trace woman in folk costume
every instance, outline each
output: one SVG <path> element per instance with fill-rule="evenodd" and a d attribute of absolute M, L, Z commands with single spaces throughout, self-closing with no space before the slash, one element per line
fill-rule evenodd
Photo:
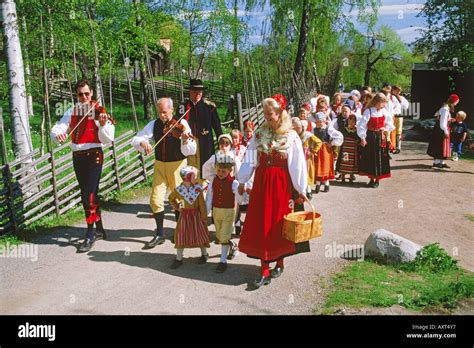
<path fill-rule="evenodd" d="M 339 118 L 336 122 L 338 125 L 338 129 L 343 135 L 344 139 L 336 164 L 336 171 L 341 174 L 341 178 L 342 182 L 345 182 L 345 175 L 350 173 L 350 183 L 353 183 L 355 179 L 355 174 L 358 173 L 358 154 L 359 138 L 357 134 L 357 127 L 356 129 L 357 118 L 355 113 L 351 113 L 345 121 Z"/>
<path fill-rule="evenodd" d="M 172 191 L 168 198 L 169 201 L 175 210 L 180 212 L 175 231 L 174 238 L 177 255 L 171 267 L 173 269 L 180 267 L 183 263 L 183 254 L 185 248 L 201 248 L 201 257 L 198 264 L 206 264 L 208 257 L 207 248 L 209 248 L 209 237 L 207 225 L 207 210 L 205 201 L 203 195 L 203 189 L 201 185 L 197 184 L 198 175 L 198 171 L 195 167 L 188 166 L 181 168 L 180 172 L 183 182 Z"/>
<path fill-rule="evenodd" d="M 254 183 L 250 198 L 246 220 L 239 243 L 239 250 L 253 258 L 261 259 L 261 277 L 253 283 L 255 288 L 269 284 L 272 277 L 280 276 L 284 267 L 284 257 L 300 252 L 309 251 L 309 242 L 297 244 L 282 238 L 283 216 L 291 212 L 292 203 L 301 203 L 305 197 L 304 194 L 308 183 L 306 163 L 301 141 L 295 131 L 291 130 L 291 121 L 286 109 L 286 100 L 282 95 L 278 94 L 263 101 L 265 123 L 257 129 L 254 137 L 250 143 L 238 176 L 239 184 L 239 195 L 244 191 L 244 183 L 248 181 L 255 171 Z M 273 261 L 277 262 L 276 267 L 270 272 L 269 265 Z"/>
<path fill-rule="evenodd" d="M 434 158 L 433 168 L 450 168 L 443 161 L 447 159 L 451 156 L 450 145 L 450 132 L 449 125 L 451 118 L 451 112 L 454 112 L 454 108 L 459 102 L 459 97 L 455 94 L 451 94 L 448 99 L 436 113 L 437 119 L 428 148 L 427 154 Z"/>
<path fill-rule="evenodd" d="M 330 186 L 330 181 L 335 179 L 334 163 L 335 163 L 335 147 L 342 145 L 343 141 L 342 133 L 338 131 L 332 126 L 332 122 L 328 122 L 327 114 L 320 112 L 316 114 L 316 127 L 314 130 L 314 135 L 322 141 L 322 145 L 315 160 L 315 174 L 314 174 L 316 182 L 315 193 L 319 193 L 322 184 L 325 188 L 324 192 L 329 192 Z"/>
<path fill-rule="evenodd" d="M 357 133 L 361 140 L 361 156 L 359 164 L 359 175 L 367 176 L 371 179 L 367 186 L 375 188 L 379 186 L 379 180 L 390 177 L 389 146 L 388 138 L 390 133 L 394 128 L 393 121 L 385 108 L 388 98 L 382 93 L 377 93 L 357 124 Z"/>
<path fill-rule="evenodd" d="M 315 183 L 314 176 L 314 162 L 318 152 L 321 148 L 322 144 L 321 140 L 311 133 L 305 130 L 307 126 L 307 120 L 301 120 L 296 117 L 292 117 L 292 124 L 293 128 L 299 136 L 302 142 L 303 148 L 305 155 L 308 172 L 308 184 L 306 192 L 307 197 L 311 199 L 312 193 L 312 189 Z"/>

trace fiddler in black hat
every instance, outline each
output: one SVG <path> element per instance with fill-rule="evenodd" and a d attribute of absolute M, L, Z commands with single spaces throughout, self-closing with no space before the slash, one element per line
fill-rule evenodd
<path fill-rule="evenodd" d="M 204 90 L 205 88 L 203 84 L 201 79 L 191 79 L 189 89 L 192 90 Z"/>

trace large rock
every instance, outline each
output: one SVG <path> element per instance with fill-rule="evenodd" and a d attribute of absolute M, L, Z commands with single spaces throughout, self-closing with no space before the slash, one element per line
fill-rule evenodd
<path fill-rule="evenodd" d="M 364 256 L 366 257 L 375 259 L 389 263 L 400 263 L 413 261 L 415 259 L 417 251 L 421 249 L 421 246 L 409 240 L 398 235 L 383 229 L 378 229 L 370 235 L 365 243 L 364 250 Z"/>

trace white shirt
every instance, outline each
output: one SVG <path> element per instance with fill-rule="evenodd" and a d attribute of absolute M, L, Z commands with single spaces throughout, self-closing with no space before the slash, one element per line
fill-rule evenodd
<path fill-rule="evenodd" d="M 94 122 L 98 128 L 98 136 L 100 143 L 87 143 L 79 144 L 71 143 L 71 148 L 73 152 L 86 150 L 94 148 L 102 148 L 103 145 L 112 143 L 114 139 L 115 126 L 108 120 L 105 125 L 101 126 L 99 121 L 95 120 Z M 70 129 L 71 118 L 73 113 L 74 107 L 67 110 L 60 120 L 52 127 L 51 132 L 51 136 L 54 141 L 58 142 L 56 137 L 61 134 L 66 134 Z M 86 120 L 82 121 L 85 122 Z"/>
<path fill-rule="evenodd" d="M 366 138 L 367 129 L 367 125 L 371 117 L 385 117 L 384 123 L 384 127 L 386 131 L 391 131 L 395 129 L 393 122 L 393 118 L 390 116 L 385 108 L 378 110 L 374 107 L 370 108 L 371 109 L 366 109 L 364 113 L 360 119 L 357 123 L 357 132 L 358 136 L 362 139 Z"/>
<path fill-rule="evenodd" d="M 215 168 L 216 160 L 216 155 L 214 154 L 206 161 L 202 167 L 202 175 L 203 179 L 208 180 L 209 180 L 213 179 L 216 175 L 216 166 Z M 241 166 L 241 161 L 235 153 L 234 151 L 229 151 L 228 155 L 234 158 L 234 164 L 235 162 L 234 169 L 234 175 L 237 179 L 237 176 Z"/>
<path fill-rule="evenodd" d="M 156 120 L 152 120 L 146 125 L 143 130 L 139 131 L 136 136 L 132 138 L 131 143 L 134 148 L 140 152 L 144 151 L 140 144 L 143 141 L 150 143 L 150 142 L 154 137 L 153 131 L 154 129 L 154 124 Z M 196 143 L 194 139 L 188 138 L 185 144 L 183 139 L 181 139 L 181 151 L 184 156 L 190 156 L 196 154 Z M 182 119 L 179 123 L 185 126 L 185 132 L 192 135 L 191 130 L 186 120 Z M 155 139 L 153 140 L 157 141 L 160 139 Z"/>
<path fill-rule="evenodd" d="M 450 113 L 449 106 L 445 105 L 439 109 L 438 113 L 439 115 L 440 127 L 445 133 L 449 133 L 447 125 L 450 118 Z"/>
<path fill-rule="evenodd" d="M 287 150 L 288 158 L 288 167 L 291 180 L 294 188 L 300 194 L 305 194 L 308 181 L 308 174 L 306 166 L 306 161 L 301 140 L 295 131 L 290 131 L 288 134 L 288 139 L 289 149 Z M 255 141 L 255 137 L 253 137 L 248 146 L 247 151 L 238 174 L 238 181 L 243 184 L 249 181 L 258 165 L 259 165 Z"/>
<path fill-rule="evenodd" d="M 403 111 L 404 111 L 408 110 L 409 106 L 409 101 L 408 103 L 407 99 L 402 96 L 398 96 L 400 97 L 400 102 L 396 96 L 392 95 L 391 98 L 391 100 L 393 104 L 393 109 L 394 115 L 402 115 Z"/>

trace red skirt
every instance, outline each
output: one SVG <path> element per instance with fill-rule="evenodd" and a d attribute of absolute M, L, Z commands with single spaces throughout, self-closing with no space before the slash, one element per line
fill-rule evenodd
<path fill-rule="evenodd" d="M 209 236 L 207 226 L 201 219 L 199 208 L 192 208 L 184 209 L 183 207 L 175 232 L 175 248 L 186 248 L 209 247 Z"/>
<path fill-rule="evenodd" d="M 332 180 L 335 178 L 334 167 L 334 155 L 332 149 L 329 149 L 328 143 L 323 143 L 315 159 L 315 181 L 321 181 Z"/>
<path fill-rule="evenodd" d="M 254 258 L 262 259 L 268 262 L 273 261 L 288 255 L 295 254 L 296 250 L 295 244 L 287 240 L 282 237 L 283 216 L 291 212 L 292 186 L 291 180 L 287 166 L 268 166 L 263 159 L 267 156 L 260 156 L 260 163 L 255 172 L 254 182 L 244 226 L 240 237 L 239 246 L 239 250 L 248 256 Z"/>

